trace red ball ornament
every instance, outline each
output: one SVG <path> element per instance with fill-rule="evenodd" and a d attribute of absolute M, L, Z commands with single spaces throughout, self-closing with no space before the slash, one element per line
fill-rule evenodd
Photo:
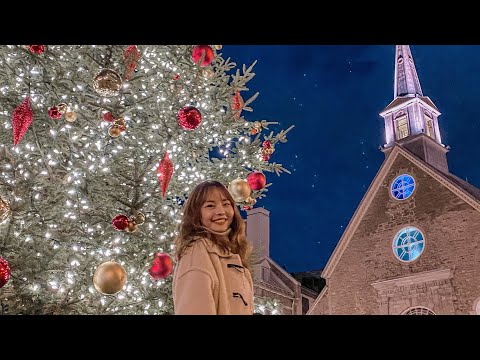
<path fill-rule="evenodd" d="M 173 269 L 173 261 L 169 255 L 164 253 L 157 253 L 152 265 L 149 270 L 149 274 L 154 280 L 158 280 L 163 279 L 167 277 L 172 273 Z"/>
<path fill-rule="evenodd" d="M 204 59 L 202 63 L 201 64 L 202 67 L 208 66 L 212 62 L 214 57 L 214 53 L 212 49 L 209 45 L 197 45 L 193 48 L 192 53 L 192 58 L 195 63 L 198 63 L 201 58 L 203 53 L 205 53 Z"/>
<path fill-rule="evenodd" d="M 51 118 L 54 119 L 59 119 L 62 115 L 63 114 L 59 111 L 58 107 L 54 106 L 48 109 L 48 113 Z"/>
<path fill-rule="evenodd" d="M 200 111 L 196 108 L 192 106 L 187 106 L 182 108 L 178 111 L 177 118 L 180 125 L 183 129 L 188 130 L 194 130 L 201 124 L 202 118 Z"/>
<path fill-rule="evenodd" d="M 258 171 L 254 171 L 247 176 L 247 181 L 250 186 L 251 190 L 259 190 L 263 188 L 266 184 L 266 176 L 262 173 Z"/>
<path fill-rule="evenodd" d="M 102 120 L 109 122 L 113 122 L 115 119 L 112 113 L 110 112 L 106 112 L 108 113 L 104 113 L 102 118 L 104 119 Z"/>
<path fill-rule="evenodd" d="M 10 277 L 11 271 L 11 270 L 7 261 L 1 257 L 0 258 L 0 288 L 2 288 L 8 281 Z"/>
<path fill-rule="evenodd" d="M 113 227 L 117 230 L 121 231 L 125 230 L 128 226 L 129 222 L 129 220 L 127 216 L 122 214 L 118 214 L 113 218 L 112 223 Z"/>
<path fill-rule="evenodd" d="M 29 49 L 30 51 L 31 52 L 37 54 L 42 54 L 45 50 L 45 45 L 30 45 Z"/>

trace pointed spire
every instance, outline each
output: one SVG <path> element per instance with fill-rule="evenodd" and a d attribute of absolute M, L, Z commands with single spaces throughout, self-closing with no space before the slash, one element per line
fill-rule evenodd
<path fill-rule="evenodd" d="M 394 96 L 394 99 L 400 96 L 407 96 L 412 97 L 416 95 L 423 96 L 422 90 L 420 84 L 413 59 L 409 45 L 396 45 L 395 64 Z"/>
<path fill-rule="evenodd" d="M 380 114 L 384 119 L 386 143 L 382 149 L 387 157 L 395 143 L 410 151 L 422 160 L 444 173 L 449 173 L 446 155 L 449 149 L 442 144 L 438 118 L 441 114 L 429 97 L 423 95 L 409 45 L 396 45 L 395 56 L 394 99 Z"/>

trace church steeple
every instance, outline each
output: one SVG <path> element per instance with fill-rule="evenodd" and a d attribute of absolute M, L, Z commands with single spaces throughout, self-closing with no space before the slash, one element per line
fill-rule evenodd
<path fill-rule="evenodd" d="M 385 120 L 385 134 L 386 142 L 382 149 L 387 156 L 395 143 L 409 150 L 423 160 L 441 171 L 448 173 L 448 166 L 446 156 L 448 149 L 442 142 L 438 121 L 438 117 L 441 113 L 428 96 L 423 95 L 412 54 L 409 45 L 396 45 L 395 58 L 394 99 L 380 114 Z"/>
<path fill-rule="evenodd" d="M 394 99 L 400 96 L 414 96 L 416 95 L 423 96 L 422 90 L 420 84 L 409 45 L 396 45 L 395 64 L 394 93 Z"/>

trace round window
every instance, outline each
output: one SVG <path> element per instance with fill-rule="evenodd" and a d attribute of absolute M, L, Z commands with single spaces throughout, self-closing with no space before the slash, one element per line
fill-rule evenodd
<path fill-rule="evenodd" d="M 398 200 L 404 200 L 411 196 L 414 190 L 415 186 L 415 181 L 413 177 L 407 174 L 403 174 L 397 177 L 396 177 L 391 186 L 391 193 L 394 198 Z"/>
<path fill-rule="evenodd" d="M 393 241 L 393 250 L 395 257 L 401 261 L 405 262 L 409 262 L 414 260 L 418 258 L 424 250 L 425 242 L 423 233 L 418 229 L 414 227 L 407 227 L 400 230 L 396 235 Z"/>

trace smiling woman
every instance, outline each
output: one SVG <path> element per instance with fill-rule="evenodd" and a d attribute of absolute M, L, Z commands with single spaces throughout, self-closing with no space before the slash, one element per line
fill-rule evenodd
<path fill-rule="evenodd" d="M 244 223 L 233 198 L 224 185 L 215 181 L 208 181 L 200 184 L 192 191 L 185 205 L 183 218 L 179 228 L 179 234 L 176 240 L 177 264 L 173 281 L 174 314 L 205 315 L 253 315 L 253 283 L 249 268 L 248 258 L 252 250 L 246 240 Z"/>

